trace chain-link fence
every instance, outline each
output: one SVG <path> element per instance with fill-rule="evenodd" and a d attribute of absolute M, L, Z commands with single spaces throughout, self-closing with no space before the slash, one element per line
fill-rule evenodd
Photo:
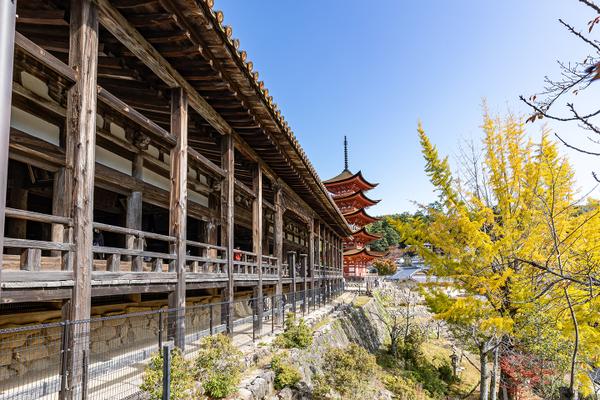
<path fill-rule="evenodd" d="M 236 346 L 243 346 L 282 329 L 286 312 L 306 314 L 327 304 L 342 291 L 341 287 L 328 289 L 322 288 L 259 298 L 237 299 L 231 302 L 221 302 L 189 306 L 182 310 L 174 309 L 162 309 L 97 318 L 83 321 L 67 321 L 14 328 L 0 330 L 0 400 L 58 399 L 77 398 L 100 400 L 109 399 L 114 400 L 143 398 L 139 389 L 144 370 L 152 354 L 160 350 L 165 343 L 174 342 L 182 319 L 184 320 L 184 355 L 192 357 L 200 348 L 202 338 L 219 333 L 230 333 Z"/>

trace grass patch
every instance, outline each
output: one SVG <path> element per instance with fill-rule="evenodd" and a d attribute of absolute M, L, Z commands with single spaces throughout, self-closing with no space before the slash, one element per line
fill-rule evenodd
<path fill-rule="evenodd" d="M 353 306 L 357 308 L 363 307 L 365 305 L 371 300 L 371 297 L 367 296 L 358 296 L 354 299 L 353 304 Z"/>
<path fill-rule="evenodd" d="M 449 362 L 452 351 L 447 340 L 443 339 L 431 339 L 422 345 L 422 351 L 424 358 L 432 364 L 438 367 L 445 362 Z M 452 385 L 452 392 L 459 394 L 467 394 L 479 381 L 479 371 L 463 357 L 461 365 L 464 368 L 460 375 L 460 381 Z M 477 357 L 470 354 L 466 354 L 469 359 L 475 362 L 477 361 Z"/>
<path fill-rule="evenodd" d="M 328 324 L 332 321 L 332 318 L 330 317 L 326 317 L 322 319 L 312 326 L 313 331 L 317 331 L 318 330 L 324 326 Z"/>

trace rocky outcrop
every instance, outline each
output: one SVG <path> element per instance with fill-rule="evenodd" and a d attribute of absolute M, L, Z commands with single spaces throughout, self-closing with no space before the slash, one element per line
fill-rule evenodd
<path fill-rule="evenodd" d="M 322 366 L 324 355 L 330 347 L 345 347 L 352 343 L 357 343 L 372 352 L 379 350 L 385 343 L 388 338 L 385 328 L 378 316 L 381 315 L 381 305 L 373 298 L 360 308 L 347 304 L 341 304 L 329 309 L 329 313 L 321 313 L 309 316 L 306 322 L 312 325 L 320 324 L 319 328 L 315 331 L 312 345 L 307 349 L 293 349 L 289 351 L 291 362 L 301 371 L 302 381 L 298 388 L 293 389 L 287 388 L 278 393 L 274 393 L 273 380 L 264 374 L 273 372 L 267 370 L 260 371 L 247 379 L 242 383 L 238 399 L 251 400 L 265 399 L 270 400 L 284 400 L 309 399 L 315 376 L 322 372 Z M 376 398 L 381 399 L 391 398 L 388 393 L 383 392 Z"/>

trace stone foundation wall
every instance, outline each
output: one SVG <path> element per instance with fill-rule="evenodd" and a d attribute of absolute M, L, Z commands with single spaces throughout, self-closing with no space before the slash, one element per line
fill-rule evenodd
<path fill-rule="evenodd" d="M 86 326 L 90 332 L 90 365 L 100 361 L 105 361 L 114 356 L 147 349 L 148 352 L 158 350 L 159 318 L 162 318 L 163 339 L 168 340 L 174 334 L 173 319 L 165 313 L 153 313 L 167 305 L 157 301 L 133 306 L 122 305 L 100 306 L 92 309 L 93 321 Z M 17 378 L 15 384 L 58 374 L 61 366 L 62 325 L 32 330 L 25 330 L 8 334 L 0 334 L 0 388 L 4 386 L 4 381 Z M 209 303 L 219 301 L 219 297 L 207 297 L 199 300 L 193 300 L 187 305 L 186 322 L 186 335 L 197 334 L 210 328 L 210 310 Z M 215 304 L 212 308 L 214 328 L 221 323 L 221 306 Z M 13 327 L 18 320 L 14 315 L 9 317 L 5 316 L 5 321 L 10 320 Z M 59 322 L 60 318 L 53 318 L 43 323 Z M 142 315 L 130 315 L 134 313 L 142 313 Z M 83 329 L 84 325 L 76 325 Z M 28 322 L 28 317 L 23 318 Z"/>

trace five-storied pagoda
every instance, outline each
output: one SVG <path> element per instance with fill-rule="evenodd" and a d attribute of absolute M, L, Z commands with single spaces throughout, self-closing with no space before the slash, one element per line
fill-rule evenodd
<path fill-rule="evenodd" d="M 376 258 L 383 256 L 383 254 L 369 250 L 368 244 L 381 237 L 368 233 L 365 226 L 379 219 L 369 215 L 365 209 L 378 203 L 380 200 L 372 200 L 364 194 L 378 185 L 370 183 L 363 177 L 360 170 L 356 173 L 352 173 L 348 167 L 348 151 L 347 138 L 344 136 L 344 170 L 338 175 L 323 182 L 326 187 L 331 193 L 334 201 L 353 230 L 352 235 L 344 239 L 344 251 L 343 255 L 344 263 L 343 273 L 345 278 L 356 279 L 361 279 L 366 276 L 369 264 Z"/>

